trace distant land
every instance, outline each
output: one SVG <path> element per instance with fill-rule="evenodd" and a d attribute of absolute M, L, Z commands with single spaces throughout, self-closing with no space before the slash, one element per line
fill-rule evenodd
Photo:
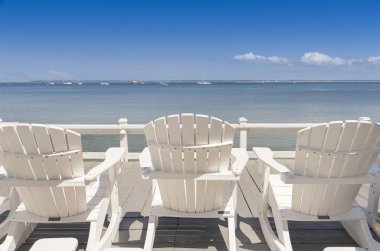
<path fill-rule="evenodd" d="M 350 82 L 355 83 L 359 82 L 374 83 L 380 83 L 380 80 L 217 80 L 207 79 L 207 81 L 216 82 L 225 82 L 248 83 L 322 83 L 327 82 L 325 83 L 331 82 L 338 83 L 340 82 L 345 83 Z M 53 82 L 57 84 L 65 82 L 79 83 L 77 82 L 86 83 L 99 83 L 103 82 L 112 83 L 131 83 L 137 80 L 103 80 L 105 79 L 99 80 L 76 80 L 64 79 L 66 80 L 59 79 L 54 80 L 44 80 L 22 81 L 0 81 L 0 83 L 18 84 L 18 83 L 22 84 L 31 83 L 29 84 L 38 83 L 48 83 Z M 200 79 L 188 80 L 146 80 L 140 79 L 139 82 L 150 83 L 164 82 L 173 83 L 189 83 L 201 81 L 205 81 Z"/>

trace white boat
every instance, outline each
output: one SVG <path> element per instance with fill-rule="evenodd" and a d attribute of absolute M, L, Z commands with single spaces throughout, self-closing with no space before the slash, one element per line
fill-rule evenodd
<path fill-rule="evenodd" d="M 169 84 L 167 83 L 162 81 L 161 83 L 160 81 L 160 85 L 167 86 Z"/>
<path fill-rule="evenodd" d="M 213 83 L 206 81 L 201 81 L 197 82 L 199 85 L 210 85 Z"/>
<path fill-rule="evenodd" d="M 100 85 L 107 86 L 111 85 L 107 82 L 101 82 Z"/>
<path fill-rule="evenodd" d="M 131 83 L 136 85 L 139 84 L 144 84 L 144 82 L 135 80 L 131 81 Z"/>
<path fill-rule="evenodd" d="M 72 85 L 74 83 L 70 82 L 63 82 L 64 85 Z"/>
<path fill-rule="evenodd" d="M 78 82 L 77 85 L 83 85 L 83 83 L 82 82 Z"/>
<path fill-rule="evenodd" d="M 53 82 L 49 82 L 48 86 L 49 85 L 55 85 L 55 83 Z"/>

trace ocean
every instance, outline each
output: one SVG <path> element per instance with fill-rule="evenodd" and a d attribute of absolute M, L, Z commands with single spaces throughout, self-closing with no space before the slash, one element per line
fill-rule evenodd
<path fill-rule="evenodd" d="M 187 112 L 211 115 L 236 124 L 240 117 L 246 117 L 248 122 L 267 123 L 323 122 L 337 120 L 357 119 L 362 116 L 370 117 L 375 121 L 380 121 L 380 82 L 283 82 L 213 81 L 211 85 L 200 85 L 195 82 L 169 81 L 165 86 L 153 81 L 136 85 L 129 82 L 123 83 L 112 83 L 108 86 L 92 83 L 65 85 L 61 84 L 49 85 L 45 83 L 0 83 L 0 118 L 4 121 L 12 121 L 33 123 L 96 124 L 116 124 L 119 118 L 127 118 L 129 123 L 146 123 L 161 116 Z M 290 150 L 294 148 L 295 135 L 283 134 L 271 135 L 250 135 L 248 139 L 248 146 L 268 146 L 276 150 Z M 117 145 L 118 137 L 108 136 L 83 136 L 84 149 L 88 151 L 104 151 L 108 146 Z M 144 136 L 130 136 L 130 151 L 140 151 L 145 144 Z"/>

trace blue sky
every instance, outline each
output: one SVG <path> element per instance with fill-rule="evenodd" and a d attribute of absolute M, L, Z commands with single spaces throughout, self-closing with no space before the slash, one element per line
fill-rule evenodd
<path fill-rule="evenodd" d="M 0 0 L 0 81 L 17 81 L 43 79 L 140 79 L 144 80 L 161 79 L 361 79 L 380 79 L 380 0 L 310 0 L 306 1 L 266 0 L 194 0 L 160 1 L 132 0 L 128 1 L 104 0 L 63 0 L 59 1 L 49 0 Z"/>

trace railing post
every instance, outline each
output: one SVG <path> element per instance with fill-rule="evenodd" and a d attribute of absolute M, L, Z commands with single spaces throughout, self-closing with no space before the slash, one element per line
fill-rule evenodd
<path fill-rule="evenodd" d="M 244 129 L 240 129 L 240 148 L 247 149 L 247 130 L 245 127 Z M 246 125 L 248 121 L 245 117 L 241 117 L 240 119 L 239 117 L 239 124 L 242 125 Z"/>
<path fill-rule="evenodd" d="M 123 160 L 128 161 L 128 137 L 126 128 L 120 130 L 120 147 L 122 147 L 126 148 L 125 159 Z M 126 118 L 120 118 L 118 121 L 118 125 L 121 126 L 126 126 L 128 123 L 128 119 Z"/>

